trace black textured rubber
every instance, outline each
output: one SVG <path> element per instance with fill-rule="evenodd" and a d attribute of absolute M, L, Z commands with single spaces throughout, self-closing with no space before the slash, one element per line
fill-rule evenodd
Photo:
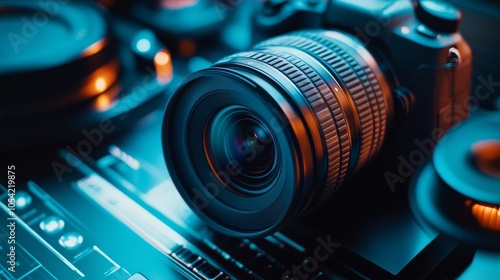
<path fill-rule="evenodd" d="M 352 101 L 353 105 L 351 109 L 356 112 L 359 123 L 360 146 L 354 169 L 358 169 L 366 163 L 380 148 L 385 136 L 386 126 L 386 108 L 382 91 L 376 76 L 373 72 L 368 63 L 364 61 L 360 55 L 356 55 L 354 50 L 350 52 L 345 49 L 342 42 L 338 42 L 333 38 L 326 36 L 323 30 L 315 32 L 309 31 L 307 32 L 301 32 L 277 37 L 259 44 L 256 48 L 263 48 L 273 46 L 285 46 L 294 48 L 303 51 L 316 58 L 336 76 L 341 81 Z"/>
<path fill-rule="evenodd" d="M 371 67 L 360 57 L 356 61 L 359 65 L 354 64 L 353 53 L 349 54 L 338 45 L 341 42 L 337 42 L 331 37 L 327 36 L 325 32 L 300 32 L 299 35 L 309 38 L 324 45 L 328 48 L 330 48 L 340 55 L 349 62 L 350 66 L 354 69 L 363 86 L 364 87 L 373 112 L 374 120 L 374 126 L 372 143 L 368 157 L 370 158 L 376 154 L 379 151 L 385 136 L 387 121 L 387 110 L 382 90 L 378 80 Z M 365 163 L 364 162 L 360 163 L 358 161 L 358 167 Z"/>
<path fill-rule="evenodd" d="M 318 74 L 314 70 L 314 69 L 297 57 L 288 53 L 271 49 L 265 49 L 255 53 L 246 54 L 247 57 L 261 61 L 275 68 L 285 75 L 296 85 L 308 102 L 317 119 L 322 132 L 322 136 L 325 147 L 328 152 L 327 157 L 327 172 L 326 181 L 318 186 L 323 188 L 320 197 L 324 197 L 335 191 L 337 187 L 341 185 L 346 175 L 349 164 L 351 145 L 348 133 L 346 120 L 334 93 Z"/>

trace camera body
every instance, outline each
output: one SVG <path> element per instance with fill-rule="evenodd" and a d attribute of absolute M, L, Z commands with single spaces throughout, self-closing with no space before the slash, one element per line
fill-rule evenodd
<path fill-rule="evenodd" d="M 470 47 L 458 31 L 462 15 L 458 9 L 446 3 L 435 1 L 401 1 L 383 0 L 369 1 L 341 0 L 321 1 L 291 0 L 289 1 L 267 1 L 253 19 L 259 37 L 267 37 L 294 30 L 306 28 L 319 28 L 340 30 L 350 34 L 363 44 L 377 60 L 385 74 L 389 77 L 394 104 L 393 124 L 396 126 L 387 140 L 391 143 L 384 151 L 383 169 L 378 169 L 379 176 L 383 174 L 392 191 L 406 181 L 416 167 L 422 164 L 423 158 L 430 155 L 437 140 L 453 125 L 467 118 L 468 114 L 472 69 L 472 55 Z M 398 162 L 390 162 L 394 158 Z"/>

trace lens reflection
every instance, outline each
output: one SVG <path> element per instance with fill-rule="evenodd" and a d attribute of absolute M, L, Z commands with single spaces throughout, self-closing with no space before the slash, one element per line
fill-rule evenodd
<path fill-rule="evenodd" d="M 225 143 L 228 154 L 227 156 L 237 163 L 247 175 L 258 176 L 264 174 L 273 165 L 274 151 L 274 146 L 272 142 L 272 139 L 269 134 L 261 124 L 257 123 L 252 119 L 244 119 L 235 125 L 234 131 L 225 137 Z"/>
<path fill-rule="evenodd" d="M 263 191 L 266 182 L 272 179 L 274 174 L 273 170 L 276 164 L 276 149 L 272 134 L 267 125 L 251 111 L 245 108 L 237 106 L 231 106 L 220 111 L 208 125 L 208 136 L 206 140 L 208 144 L 208 153 L 207 158 L 212 165 L 214 170 L 221 170 L 230 169 L 232 174 L 229 182 L 225 182 L 227 186 L 236 188 L 239 191 L 254 193 L 256 191 Z"/>

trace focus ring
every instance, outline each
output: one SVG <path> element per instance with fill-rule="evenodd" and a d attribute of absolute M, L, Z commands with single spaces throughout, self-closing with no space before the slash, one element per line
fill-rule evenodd
<path fill-rule="evenodd" d="M 359 153 L 356 160 L 356 165 L 351 168 L 355 169 L 361 166 L 378 150 L 383 138 L 381 137 L 385 131 L 385 106 L 382 98 L 376 102 L 374 97 L 383 95 L 381 91 L 375 76 L 370 70 L 371 74 L 365 72 L 370 67 L 363 67 L 340 47 L 330 40 L 318 38 L 322 42 L 317 42 L 312 39 L 304 37 L 314 35 L 301 34 L 296 33 L 296 35 L 287 35 L 275 38 L 261 44 L 257 47 L 286 45 L 306 52 L 320 60 L 334 73 L 340 78 L 350 95 L 354 103 L 356 108 L 353 108 L 357 113 L 360 123 L 359 132 L 361 137 Z M 374 96 L 373 92 L 371 84 L 377 93 Z M 381 111 L 379 107 L 384 108 Z"/>
<path fill-rule="evenodd" d="M 313 53 L 319 57 L 331 67 L 344 83 L 355 104 L 361 126 L 361 145 L 357 161 L 356 168 L 365 163 L 369 158 L 374 145 L 375 122 L 377 117 L 370 103 L 369 95 L 364 88 L 362 84 L 362 80 L 366 79 L 366 73 L 362 72 L 360 65 L 355 60 L 336 45 L 324 45 L 324 42 L 318 42 L 313 39 L 307 38 L 305 44 L 301 47 L 305 50 Z"/>
<path fill-rule="evenodd" d="M 324 187 L 320 197 L 325 198 L 335 191 L 343 182 L 348 169 L 351 150 L 351 143 L 348 134 L 348 130 L 346 120 L 334 93 L 325 83 L 321 77 L 308 65 L 296 56 L 283 52 L 273 52 L 296 66 L 304 72 L 307 76 L 316 86 L 318 92 L 312 92 L 310 96 L 305 94 L 311 104 L 318 94 L 321 96 L 328 106 L 329 114 L 324 114 L 325 121 L 329 122 L 333 120 L 335 124 L 332 131 L 323 130 L 324 140 L 326 144 L 328 153 L 328 173 Z M 313 106 L 316 115 L 320 121 L 322 112 L 318 112 Z M 271 49 L 260 50 L 262 51 L 271 52 Z M 335 130 L 338 137 L 333 136 Z"/>
<path fill-rule="evenodd" d="M 319 197 L 326 197 L 336 189 L 342 182 L 346 172 L 340 172 L 346 170 L 349 164 L 350 143 L 348 135 L 347 125 L 342 111 L 333 93 L 314 70 L 298 58 L 290 54 L 270 49 L 265 49 L 255 53 L 250 53 L 247 57 L 263 62 L 275 68 L 288 77 L 299 89 L 308 102 L 317 119 L 322 131 L 323 138 L 328 154 L 327 162 L 328 167 L 326 181 L 319 184 L 324 188 Z"/>
<path fill-rule="evenodd" d="M 386 125 L 387 121 L 386 110 L 383 93 L 380 85 L 375 74 L 369 65 L 361 65 L 358 60 L 358 65 L 350 64 L 355 69 L 357 73 L 361 73 L 358 71 L 364 71 L 364 75 L 358 76 L 362 82 L 368 96 L 369 101 L 374 113 L 374 127 L 371 150 L 369 154 L 369 158 L 373 157 L 379 150 L 385 137 Z M 352 57 L 340 48 L 333 38 L 327 36 L 325 32 L 319 32 L 311 33 L 301 32 L 300 35 L 314 40 L 324 45 L 328 48 L 332 48 L 336 52 L 348 60 L 353 60 Z"/>
<path fill-rule="evenodd" d="M 371 143 L 368 137 L 372 132 L 373 124 L 373 119 L 368 98 L 363 92 L 363 88 L 360 81 L 355 74 L 347 62 L 343 58 L 324 46 L 310 39 L 291 34 L 274 38 L 258 45 L 257 47 L 282 46 L 284 45 L 298 49 L 307 53 L 313 56 L 324 63 L 340 80 L 345 87 L 348 93 L 351 97 L 354 103 L 354 108 L 345 108 L 357 112 L 357 117 L 360 121 L 360 126 L 350 133 L 356 134 L 359 133 L 360 137 L 359 151 L 356 159 L 350 168 L 354 169 L 355 164 L 368 160 L 368 153 Z M 356 156 L 354 153 L 350 156 Z M 352 142 L 353 146 L 356 144 Z M 351 138 L 355 138 L 353 135 Z"/>

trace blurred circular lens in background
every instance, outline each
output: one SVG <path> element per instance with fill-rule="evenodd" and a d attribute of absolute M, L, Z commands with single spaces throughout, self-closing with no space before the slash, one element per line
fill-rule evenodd
<path fill-rule="evenodd" d="M 418 172 L 413 177 L 409 193 L 410 205 L 418 220 L 425 226 L 430 227 L 455 239 L 484 249 L 500 249 L 500 119 L 496 116 L 483 117 L 468 120 L 455 126 L 440 140 L 436 146 L 432 159 Z"/>
<path fill-rule="evenodd" d="M 7 39 L 7 44 L 0 44 L 0 83 L 2 87 L 0 98 L 0 130 L 9 132 L 9 137 L 0 138 L 0 150 L 10 152 L 29 149 L 31 153 L 38 147 L 51 148 L 85 136 L 81 132 L 98 130 L 103 135 L 110 132 L 103 128 L 103 123 L 117 131 L 127 128 L 130 123 L 147 114 L 166 100 L 166 91 L 173 74 L 169 53 L 152 33 L 134 25 L 111 17 L 105 9 L 90 1 L 73 1 L 63 4 L 55 2 L 46 6 L 33 1 L 3 1 L 0 11 L 0 27 L 0 36 Z"/>

